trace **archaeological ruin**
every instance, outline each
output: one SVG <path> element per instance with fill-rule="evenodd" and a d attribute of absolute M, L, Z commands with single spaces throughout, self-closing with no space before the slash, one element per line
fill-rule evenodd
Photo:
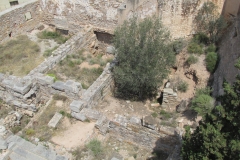
<path fill-rule="evenodd" d="M 136 14 L 142 19 L 152 15 L 158 15 L 170 33 L 172 39 L 184 38 L 189 40 L 195 33 L 193 22 L 195 16 L 206 0 L 86 0 L 30 0 L 6 8 L 2 7 L 0 2 L 0 54 L 2 54 L 4 45 L 22 35 L 27 35 L 30 40 L 40 46 L 37 52 L 41 55 L 41 63 L 37 64 L 22 76 L 16 76 L 9 70 L 0 73 L 0 97 L 1 101 L 0 114 L 0 160 L 7 160 L 69 160 L 81 155 L 79 159 L 98 159 L 88 153 L 86 149 L 90 141 L 97 139 L 106 145 L 106 155 L 100 159 L 120 160 L 124 159 L 133 160 L 150 159 L 157 153 L 161 154 L 164 160 L 176 160 L 181 159 L 180 155 L 182 135 L 184 134 L 184 125 L 198 125 L 197 120 L 193 120 L 192 113 L 188 113 L 191 118 L 186 118 L 183 113 L 186 109 L 189 101 L 194 95 L 196 88 L 207 85 L 210 74 L 205 67 L 205 57 L 201 55 L 197 63 L 186 69 L 183 61 L 187 59 L 184 53 L 177 57 L 177 63 L 172 70 L 166 83 L 160 88 L 158 98 L 161 100 L 142 102 L 136 102 L 128 100 L 120 100 L 114 97 L 113 93 L 114 83 L 111 71 L 115 52 L 112 41 L 115 28 Z M 214 79 L 213 86 L 215 96 L 223 94 L 222 85 L 224 78 L 231 82 L 239 71 L 231 62 L 236 60 L 240 55 L 238 48 L 239 36 L 239 20 L 233 22 L 226 32 L 226 37 L 221 41 L 222 45 L 219 50 L 221 57 L 218 67 L 213 75 Z M 218 7 L 218 11 L 228 19 L 235 19 L 239 13 L 239 3 L 233 4 L 231 0 L 210 0 Z M 39 35 L 45 31 L 56 31 L 67 39 L 62 43 L 52 40 L 41 39 Z M 192 90 L 186 93 L 180 93 L 173 84 L 181 78 L 188 82 Z M 175 113 L 177 105 L 183 107 L 178 109 L 180 113 Z M 229 56 L 225 56 L 226 51 L 230 51 Z M 168 111 L 174 111 L 171 115 Z M 160 111 L 160 115 L 154 114 Z"/>

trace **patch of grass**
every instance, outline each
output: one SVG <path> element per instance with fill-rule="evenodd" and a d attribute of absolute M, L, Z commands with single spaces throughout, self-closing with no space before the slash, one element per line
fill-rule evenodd
<path fill-rule="evenodd" d="M 163 119 L 167 119 L 171 118 L 171 114 L 170 113 L 165 111 L 166 110 L 162 110 L 160 111 L 160 115 Z"/>
<path fill-rule="evenodd" d="M 35 130 L 31 129 L 26 129 L 25 131 L 26 135 L 31 136 L 35 135 Z"/>
<path fill-rule="evenodd" d="M 95 158 L 100 158 L 103 154 L 103 150 L 102 145 L 100 141 L 96 139 L 94 139 L 90 141 L 86 146 L 92 153 Z"/>
<path fill-rule="evenodd" d="M 54 48 L 45 50 L 45 52 L 43 54 L 44 57 L 48 57 L 52 55 L 52 52 L 58 48 L 56 45 Z"/>
<path fill-rule="evenodd" d="M 184 81 L 181 81 L 179 82 L 177 87 L 178 91 L 182 92 L 186 92 L 188 89 L 188 83 Z"/>
<path fill-rule="evenodd" d="M 154 111 L 151 115 L 155 118 L 159 115 L 155 112 Z"/>
<path fill-rule="evenodd" d="M 58 80 L 55 74 L 53 73 L 48 73 L 47 75 L 54 78 L 54 82 L 56 82 Z"/>
<path fill-rule="evenodd" d="M 3 73 L 9 72 L 17 76 L 23 76 L 29 73 L 29 72 L 43 61 L 43 58 L 40 53 L 40 48 L 37 43 L 33 42 L 26 36 L 24 34 L 2 44 L 0 44 L 0 52 L 1 50 L 0 59 L 0 72 Z"/>
<path fill-rule="evenodd" d="M 190 55 L 186 61 L 187 64 L 190 65 L 194 64 L 198 62 L 198 58 L 192 55 Z"/>
<path fill-rule="evenodd" d="M 70 37 L 68 37 L 64 36 L 57 32 L 48 31 L 44 30 L 46 31 L 43 31 L 37 34 L 38 38 L 41 39 L 52 39 L 58 43 L 58 44 L 62 44 L 66 42 Z"/>
<path fill-rule="evenodd" d="M 20 126 L 15 126 L 11 128 L 11 132 L 14 134 L 15 134 L 22 130 L 22 127 Z"/>

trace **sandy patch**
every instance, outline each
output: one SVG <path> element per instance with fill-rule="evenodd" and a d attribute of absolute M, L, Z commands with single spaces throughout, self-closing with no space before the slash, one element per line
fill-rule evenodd
<path fill-rule="evenodd" d="M 98 68 L 101 66 L 99 64 L 95 64 L 91 65 L 87 62 L 84 62 L 82 63 L 78 66 L 82 69 L 83 68 L 90 68 L 88 69 L 94 68 Z"/>
<path fill-rule="evenodd" d="M 58 107 L 62 107 L 63 105 L 63 101 L 59 100 L 56 101 L 56 106 Z"/>
<path fill-rule="evenodd" d="M 94 127 L 95 123 L 94 122 L 88 123 L 85 122 L 85 123 L 78 121 L 75 122 L 77 123 L 71 124 L 68 119 L 64 118 L 62 125 L 67 126 L 65 130 L 66 131 L 64 131 L 53 137 L 52 137 L 51 141 L 56 144 L 59 145 L 63 146 L 68 149 L 69 149 L 84 145 L 84 142 L 90 137 L 93 132 Z"/>

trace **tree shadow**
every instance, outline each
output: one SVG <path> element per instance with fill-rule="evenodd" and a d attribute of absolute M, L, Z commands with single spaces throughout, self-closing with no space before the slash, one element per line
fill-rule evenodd
<path fill-rule="evenodd" d="M 181 144 L 180 139 L 181 139 L 179 134 L 178 134 L 175 130 L 174 135 L 167 135 L 165 132 L 165 136 L 160 138 L 155 142 L 155 146 L 152 151 L 152 156 L 146 159 L 149 160 L 168 160 L 166 159 L 171 158 L 175 160 L 177 160 L 180 156 L 180 148 Z M 175 157 L 179 157 L 176 159 L 175 158 Z"/>

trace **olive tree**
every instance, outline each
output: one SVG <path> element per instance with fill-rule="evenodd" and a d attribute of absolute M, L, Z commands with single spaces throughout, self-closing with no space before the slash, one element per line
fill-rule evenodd
<path fill-rule="evenodd" d="M 113 69 L 113 75 L 115 83 L 115 95 L 122 98 L 135 99 L 144 99 L 152 96 L 156 94 L 158 86 L 161 85 L 163 79 L 167 76 L 169 67 L 173 64 L 175 60 L 175 56 L 170 43 L 169 32 L 163 26 L 159 18 L 157 17 L 150 17 L 140 20 L 135 17 L 127 21 L 126 21 L 120 26 L 116 28 L 114 35 L 114 45 L 116 49 L 116 55 L 117 63 Z"/>

